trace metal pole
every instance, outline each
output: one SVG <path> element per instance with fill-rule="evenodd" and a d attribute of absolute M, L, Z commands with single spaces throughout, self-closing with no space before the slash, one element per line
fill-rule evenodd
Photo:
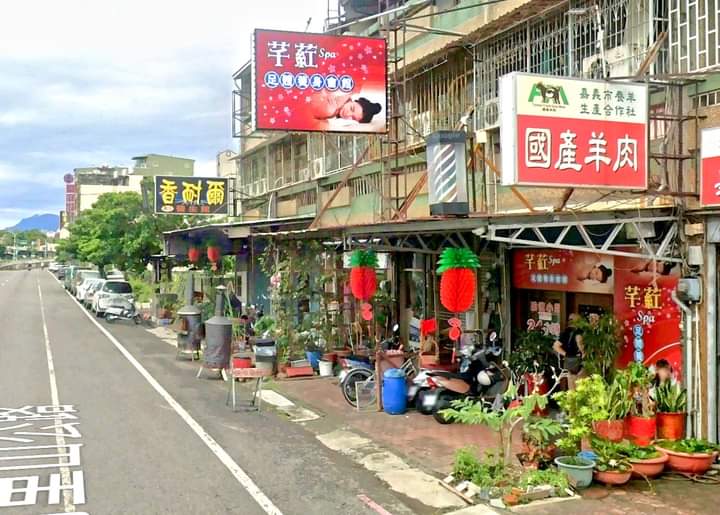
<path fill-rule="evenodd" d="M 706 294 L 705 299 L 707 316 L 706 321 L 707 375 L 707 439 L 713 442 L 717 442 L 717 268 L 717 250 L 715 244 L 707 244 L 705 261 L 706 277 Z"/>
<path fill-rule="evenodd" d="M 692 310 L 683 302 L 677 297 L 675 289 L 671 293 L 671 298 L 684 314 L 682 326 L 684 339 L 684 351 L 683 362 L 684 376 L 687 392 L 687 407 L 686 430 L 687 437 L 693 436 L 694 401 L 693 380 L 693 365 L 692 334 L 693 320 Z"/>

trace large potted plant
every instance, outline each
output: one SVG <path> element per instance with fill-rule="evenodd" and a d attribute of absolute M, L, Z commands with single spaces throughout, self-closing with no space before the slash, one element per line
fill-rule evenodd
<path fill-rule="evenodd" d="M 632 402 L 631 410 L 626 427 L 626 436 L 635 444 L 641 446 L 647 446 L 655 439 L 656 427 L 655 405 L 650 396 L 650 389 L 655 375 L 641 363 L 631 362 L 626 370 L 628 386 Z"/>
<path fill-rule="evenodd" d="M 657 434 L 658 438 L 668 440 L 678 440 L 682 439 L 684 435 L 686 411 L 686 390 L 679 385 L 681 384 L 668 382 L 658 386 L 655 390 L 657 429 Z"/>
<path fill-rule="evenodd" d="M 615 370 L 615 364 L 620 351 L 622 339 L 622 328 L 617 318 L 610 314 L 606 314 L 589 321 L 583 318 L 579 318 L 575 322 L 576 329 L 582 332 L 583 350 L 583 367 L 586 373 L 590 375 L 597 374 L 609 380 Z"/>
<path fill-rule="evenodd" d="M 623 439 L 624 433 L 625 420 L 632 406 L 631 400 L 629 396 L 627 376 L 619 371 L 607 387 L 607 392 L 606 399 L 607 403 L 603 410 L 607 412 L 607 419 L 593 421 L 593 431 L 598 437 L 615 442 L 619 442 Z"/>
<path fill-rule="evenodd" d="M 544 465 L 551 463 L 556 447 L 554 440 L 562 433 L 562 426 L 559 422 L 547 417 L 533 416 L 524 421 L 522 432 L 523 451 L 518 457 L 521 463 L 527 468 L 539 468 Z"/>
<path fill-rule="evenodd" d="M 509 360 L 511 369 L 524 378 L 528 394 L 534 393 L 543 394 L 547 393 L 548 389 L 545 377 L 551 365 L 550 357 L 552 353 L 553 338 L 537 330 L 532 330 L 521 333 L 515 340 Z"/>
<path fill-rule="evenodd" d="M 596 374 L 577 381 L 575 390 L 556 393 L 553 397 L 567 417 L 568 427 L 566 435 L 557 443 L 568 452 L 579 451 L 582 442 L 590 437 L 594 422 L 608 420 L 609 415 L 608 406 L 607 385 L 600 375 Z"/>
<path fill-rule="evenodd" d="M 653 446 L 637 446 L 631 443 L 627 442 L 619 449 L 622 455 L 626 457 L 631 464 L 633 477 L 649 479 L 659 476 L 663 472 L 665 465 L 668 461 L 668 455 L 662 451 Z"/>
<path fill-rule="evenodd" d="M 720 448 L 719 446 L 703 440 L 691 438 L 674 441 L 664 440 L 656 442 L 656 446 L 668 455 L 668 464 L 669 468 L 681 473 L 694 474 L 702 475 L 709 470 Z"/>

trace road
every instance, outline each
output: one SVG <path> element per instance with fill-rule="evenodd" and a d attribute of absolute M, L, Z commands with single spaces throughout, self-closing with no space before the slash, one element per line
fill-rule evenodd
<path fill-rule="evenodd" d="M 384 509 L 393 514 L 413 513 L 377 479 L 342 456 L 326 449 L 299 425 L 289 423 L 270 410 L 259 413 L 233 412 L 225 406 L 225 384 L 195 377 L 196 364 L 174 360 L 174 349 L 135 325 L 98 323 L 79 306 L 46 270 L 0 272 L 0 500 L 0 515 L 74 513 L 103 514 L 373 514 Z"/>

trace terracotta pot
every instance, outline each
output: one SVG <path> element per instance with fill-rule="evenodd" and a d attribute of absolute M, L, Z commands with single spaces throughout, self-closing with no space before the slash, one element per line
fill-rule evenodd
<path fill-rule="evenodd" d="M 349 350 L 346 349 L 342 350 L 338 350 L 334 351 L 334 352 L 338 358 L 344 358 L 349 356 L 352 354 L 352 350 Z"/>
<path fill-rule="evenodd" d="M 604 420 L 600 421 L 593 422 L 593 429 L 596 435 L 600 438 L 614 442 L 618 442 L 622 441 L 624 434 L 625 424 L 624 420 Z"/>
<path fill-rule="evenodd" d="M 240 357 L 237 357 L 233 358 L 233 368 L 251 368 L 252 366 L 252 359 L 250 358 Z"/>
<path fill-rule="evenodd" d="M 327 361 L 334 363 L 337 361 L 338 354 L 335 352 L 331 352 L 323 354 L 322 359 L 322 360 Z"/>
<path fill-rule="evenodd" d="M 209 246 L 207 249 L 207 256 L 208 258 L 211 262 L 215 262 L 219 261 L 221 254 L 221 250 L 219 246 Z"/>
<path fill-rule="evenodd" d="M 642 460 L 630 459 L 632 466 L 632 473 L 633 477 L 644 478 L 653 478 L 658 476 L 663 472 L 665 465 L 669 459 L 668 455 L 663 451 L 658 451 L 662 453 L 660 457 Z"/>
<path fill-rule="evenodd" d="M 668 467 L 672 470 L 683 473 L 696 474 L 702 475 L 709 470 L 714 460 L 714 453 L 686 453 L 669 450 L 664 448 L 657 447 L 668 455 Z"/>
<path fill-rule="evenodd" d="M 632 473 L 631 471 L 624 472 L 612 471 L 595 471 L 593 475 L 594 479 L 599 482 L 603 483 L 607 485 L 623 485 L 629 481 Z"/>
<path fill-rule="evenodd" d="M 681 440 L 684 436 L 686 414 L 683 412 L 675 412 L 673 413 L 657 413 L 657 433 L 658 439 L 671 440 Z"/>
<path fill-rule="evenodd" d="M 648 446 L 655 439 L 656 427 L 656 416 L 646 418 L 644 417 L 630 416 L 627 423 L 627 437 L 635 444 L 639 446 Z"/>

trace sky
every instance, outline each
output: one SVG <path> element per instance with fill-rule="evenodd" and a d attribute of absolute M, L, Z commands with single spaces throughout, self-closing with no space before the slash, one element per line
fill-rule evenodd
<path fill-rule="evenodd" d="M 216 152 L 237 146 L 231 135 L 231 111 L 232 73 L 250 58 L 252 29 L 269 28 L 303 31 L 310 17 L 309 31 L 322 32 L 327 0 L 265 0 L 258 2 L 243 0 L 205 0 L 201 2 L 158 0 L 64 0 L 5 0 L 0 18 L 0 228 L 11 226 L 24 217 L 40 213 L 58 213 L 64 206 L 63 175 L 78 167 L 106 165 L 131 166 L 131 156 L 155 153 L 194 158 L 196 175 L 214 174 Z"/>

